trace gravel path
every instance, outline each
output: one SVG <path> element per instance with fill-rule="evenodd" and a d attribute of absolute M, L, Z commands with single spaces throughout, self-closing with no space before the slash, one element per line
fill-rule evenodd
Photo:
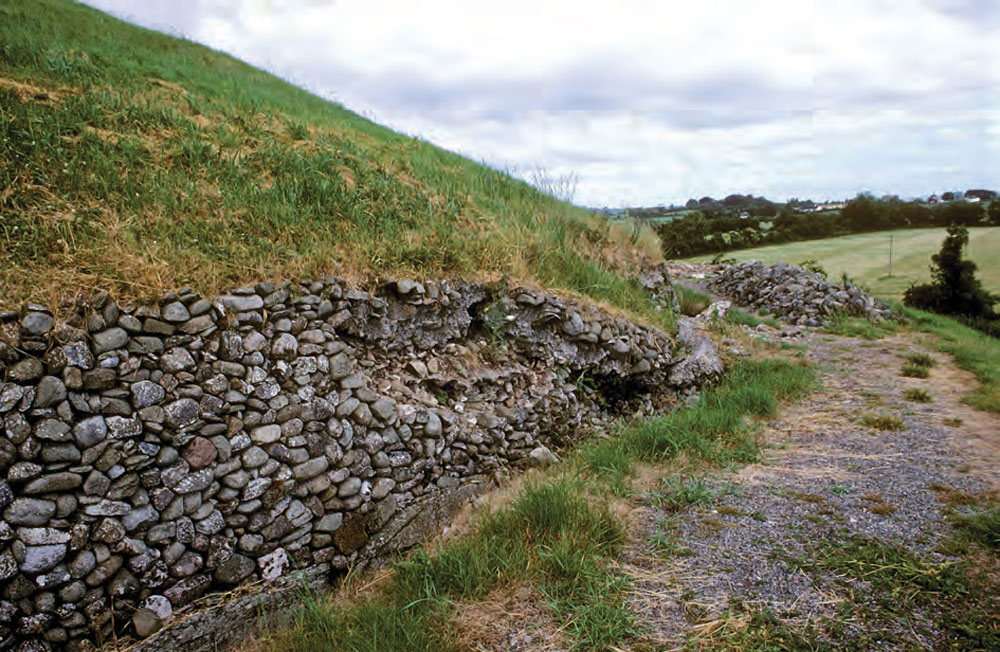
<path fill-rule="evenodd" d="M 959 402 L 962 392 L 975 381 L 940 354 L 928 380 L 900 377 L 903 354 L 921 349 L 910 334 L 873 342 L 809 332 L 802 339 L 805 357 L 817 367 L 824 388 L 798 404 L 782 410 L 780 417 L 763 425 L 762 439 L 770 444 L 759 463 L 713 477 L 712 483 L 722 496 L 709 505 L 696 506 L 672 516 L 646 502 L 634 510 L 634 542 L 623 557 L 623 568 L 634 580 L 633 607 L 651 631 L 639 649 L 674 649 L 699 628 L 710 628 L 735 607 L 768 610 L 799 625 L 834 615 L 841 597 L 832 578 L 805 571 L 789 560 L 810 555 L 820 541 L 860 535 L 899 544 L 926 558 L 944 560 L 932 550 L 951 527 L 945 523 L 939 493 L 944 486 L 972 495 L 1000 486 L 1000 417 L 973 410 Z M 904 424 L 900 431 L 882 431 L 861 423 L 864 414 L 898 416 Z M 925 388 L 936 397 L 933 403 L 922 404 L 905 401 L 902 394 L 909 387 Z"/>

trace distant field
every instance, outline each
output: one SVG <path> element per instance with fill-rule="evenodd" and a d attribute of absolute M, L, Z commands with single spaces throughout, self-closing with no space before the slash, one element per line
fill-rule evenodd
<path fill-rule="evenodd" d="M 839 278 L 843 272 L 881 297 L 899 299 L 911 283 L 930 281 L 929 265 L 931 256 L 938 251 L 945 236 L 945 229 L 907 229 L 894 231 L 852 235 L 834 238 L 768 246 L 730 252 L 724 255 L 740 261 L 755 259 L 769 264 L 780 261 L 795 263 L 811 258 L 821 263 L 832 279 Z M 1000 293 L 1000 227 L 970 228 L 970 242 L 968 255 L 979 267 L 978 276 L 989 291 Z M 890 233 L 893 237 L 892 278 L 887 277 Z M 709 261 L 713 256 L 699 256 L 688 260 L 699 262 Z"/>

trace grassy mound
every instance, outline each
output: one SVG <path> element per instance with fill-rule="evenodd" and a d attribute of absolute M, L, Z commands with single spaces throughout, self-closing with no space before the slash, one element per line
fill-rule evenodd
<path fill-rule="evenodd" d="M 5 308 L 27 299 L 50 303 L 76 291 L 106 288 L 126 297 L 145 298 L 186 284 L 208 294 L 251 280 L 333 273 L 358 278 L 389 275 L 482 277 L 495 274 L 573 291 L 641 315 L 654 315 L 638 285 L 623 275 L 642 255 L 657 256 L 658 243 L 649 229 L 615 227 L 579 208 L 557 200 L 516 179 L 419 140 L 397 134 L 266 73 L 203 46 L 135 27 L 68 0 L 0 1 L 0 284 Z"/>

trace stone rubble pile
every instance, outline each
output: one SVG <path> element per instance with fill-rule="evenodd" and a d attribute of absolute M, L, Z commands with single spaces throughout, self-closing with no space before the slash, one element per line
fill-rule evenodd
<path fill-rule="evenodd" d="M 619 415 L 591 394 L 603 382 L 627 388 L 628 408 L 652 410 L 663 396 L 698 382 L 701 365 L 686 365 L 668 335 L 571 300 L 519 287 L 509 290 L 465 283 L 397 281 L 367 292 L 332 277 L 313 282 L 255 285 L 209 301 L 189 290 L 165 294 L 156 305 L 116 305 L 105 292 L 82 304 L 64 324 L 42 306 L 0 314 L 0 647 L 24 652 L 50 649 L 91 650 L 111 636 L 150 636 L 204 594 L 255 581 L 275 581 L 294 568 L 343 568 L 420 542 L 421 511 L 509 467 L 548 457 L 546 448 L 603 428 Z M 177 649 L 202 649 L 192 642 Z"/>
<path fill-rule="evenodd" d="M 768 312 L 796 325 L 805 326 L 819 326 L 838 313 L 878 320 L 891 316 L 891 311 L 886 303 L 873 297 L 860 288 L 851 284 L 837 285 L 826 280 L 822 275 L 782 262 L 769 266 L 754 260 L 733 265 L 723 265 L 709 281 L 710 289 L 729 298 L 736 304 Z"/>

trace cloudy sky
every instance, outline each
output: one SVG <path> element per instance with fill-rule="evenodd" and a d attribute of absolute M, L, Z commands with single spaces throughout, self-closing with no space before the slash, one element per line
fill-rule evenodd
<path fill-rule="evenodd" d="M 779 198 L 843 198 L 864 191 L 915 196 L 951 189 L 1000 186 L 1000 0 L 616 0 L 507 0 L 491 3 L 461 0 L 88 0 L 89 4 L 136 23 L 198 41 L 252 63 L 388 126 L 527 177 L 540 167 L 552 178 L 577 175 L 576 203 L 595 206 L 654 205 L 737 192 Z"/>

